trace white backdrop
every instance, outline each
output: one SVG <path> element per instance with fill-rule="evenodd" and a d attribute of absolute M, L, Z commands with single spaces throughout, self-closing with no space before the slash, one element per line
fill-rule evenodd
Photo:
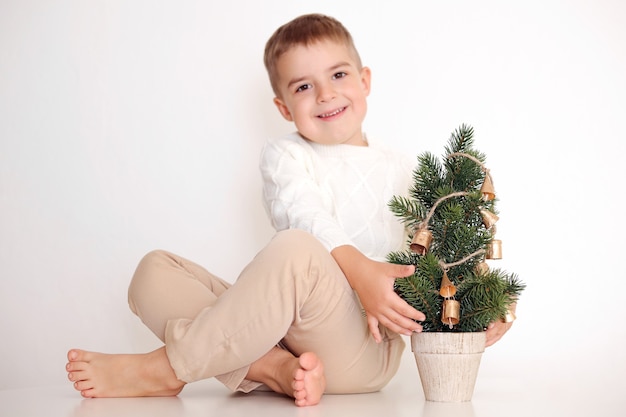
<path fill-rule="evenodd" d="M 497 1 L 274 1 L 56 0 L 0 0 L 0 389 L 65 383 L 65 353 L 71 346 L 110 352 L 144 352 L 159 343 L 126 308 L 126 287 L 140 257 L 152 248 L 165 248 L 192 259 L 232 282 L 244 265 L 273 234 L 261 204 L 258 153 L 265 138 L 293 130 L 274 109 L 261 57 L 265 41 L 277 26 L 302 13 L 323 12 L 339 18 L 352 32 L 365 64 L 373 69 L 373 87 L 365 131 L 415 155 L 427 149 L 440 155 L 450 132 L 464 122 L 476 128 L 476 146 L 486 154 L 500 200 L 498 234 L 504 243 L 504 259 L 497 265 L 518 273 L 527 284 L 513 330 L 484 356 L 481 373 L 489 375 L 540 370 L 561 379 L 582 374 L 608 382 L 626 372 L 626 361 L 621 345 L 626 339 L 623 315 L 625 228 L 619 203 L 624 181 L 626 86 L 626 3 L 619 0 L 501 2 Z"/>

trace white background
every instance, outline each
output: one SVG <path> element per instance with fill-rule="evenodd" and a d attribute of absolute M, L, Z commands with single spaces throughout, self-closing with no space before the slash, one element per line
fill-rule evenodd
<path fill-rule="evenodd" d="M 351 30 L 364 63 L 372 68 L 374 84 L 365 131 L 413 154 L 428 150 L 440 155 L 451 131 L 466 122 L 476 129 L 476 146 L 486 154 L 499 198 L 498 237 L 504 241 L 504 259 L 495 265 L 519 274 L 528 286 L 520 302 L 514 330 L 484 355 L 481 372 L 490 375 L 543 371 L 557 380 L 581 375 L 608 384 L 626 372 L 624 310 L 624 226 L 620 204 L 624 185 L 626 93 L 626 3 L 619 1 L 385 1 L 274 1 L 0 0 L 0 389 L 67 383 L 64 368 L 66 350 L 76 347 L 109 352 L 142 352 L 160 345 L 126 307 L 126 289 L 137 262 L 150 249 L 164 248 L 194 260 L 230 281 L 273 234 L 261 204 L 258 156 L 264 139 L 293 130 L 271 104 L 272 95 L 261 60 L 265 41 L 279 25 L 302 13 L 321 12 L 337 17 Z"/>

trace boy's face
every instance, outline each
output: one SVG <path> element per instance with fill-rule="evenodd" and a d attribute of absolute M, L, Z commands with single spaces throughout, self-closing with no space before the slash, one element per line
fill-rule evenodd
<path fill-rule="evenodd" d="M 300 134 L 312 142 L 329 145 L 334 144 L 366 145 L 362 132 L 362 125 L 367 109 L 366 99 L 370 91 L 370 71 L 368 67 L 359 68 L 348 48 L 343 44 L 327 40 L 323 40 L 308 46 L 297 45 L 282 55 L 277 62 L 278 84 L 279 96 L 274 99 L 277 108 L 286 120 L 294 122 Z"/>

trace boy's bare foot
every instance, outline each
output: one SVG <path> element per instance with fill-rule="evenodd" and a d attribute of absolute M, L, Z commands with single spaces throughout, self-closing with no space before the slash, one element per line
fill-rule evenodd
<path fill-rule="evenodd" d="M 315 405 L 319 403 L 326 387 L 326 383 L 322 361 L 314 353 L 308 352 L 301 355 L 298 359 L 299 367 L 296 371 L 293 386 L 295 390 L 294 395 L 296 405 L 303 406 Z"/>
<path fill-rule="evenodd" d="M 263 383 L 276 392 L 284 394 L 294 398 L 296 406 L 311 406 L 319 403 L 326 387 L 326 383 L 323 365 L 320 359 L 312 352 L 303 353 L 300 357 L 295 357 L 288 351 L 275 347 L 259 360 L 252 364 L 247 375 L 247 379 Z"/>
<path fill-rule="evenodd" d="M 74 382 L 74 387 L 85 398 L 98 397 L 133 397 L 156 396 L 174 396 L 181 392 L 185 383 L 177 379 L 166 355 L 164 346 L 152 352 L 144 354 L 105 354 L 74 349 L 68 352 L 68 362 L 66 366 L 69 380 Z"/>

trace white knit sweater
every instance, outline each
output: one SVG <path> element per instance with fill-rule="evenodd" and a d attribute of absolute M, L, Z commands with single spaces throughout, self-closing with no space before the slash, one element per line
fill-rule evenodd
<path fill-rule="evenodd" d="M 317 237 L 329 251 L 341 245 L 353 245 L 368 257 L 377 260 L 384 260 L 389 252 L 402 249 L 406 238 L 403 223 L 388 209 L 388 203 L 394 195 L 406 195 L 410 184 L 413 166 L 411 158 L 394 152 L 381 144 L 368 140 L 368 147 L 345 145 L 321 145 L 304 140 L 297 132 L 284 137 L 267 141 L 262 151 L 260 165 L 263 181 L 263 194 L 264 204 L 276 231 L 293 228 L 305 230 Z"/>

